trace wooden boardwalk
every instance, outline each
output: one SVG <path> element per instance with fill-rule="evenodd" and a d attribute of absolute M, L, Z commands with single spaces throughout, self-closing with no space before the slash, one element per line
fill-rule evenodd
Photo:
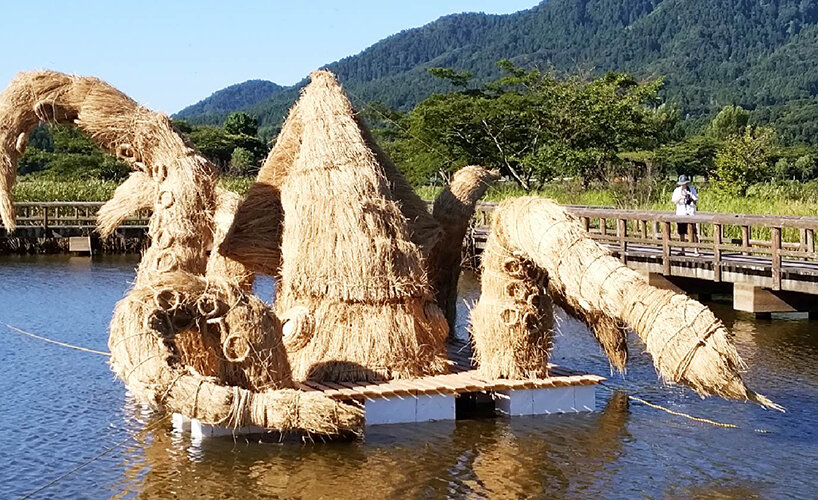
<path fill-rule="evenodd" d="M 449 355 L 452 362 L 451 373 L 414 379 L 373 382 L 321 383 L 308 381 L 300 384 L 300 389 L 307 391 L 320 391 L 331 397 L 341 400 L 373 400 L 379 398 L 386 399 L 396 397 L 414 397 L 422 395 L 443 394 L 461 395 L 465 393 L 482 392 L 492 392 L 525 389 L 536 389 L 577 386 L 595 385 L 605 380 L 600 376 L 572 371 L 549 363 L 549 378 L 519 380 L 501 379 L 488 379 L 479 375 L 472 365 L 470 346 L 464 340 L 449 344 Z"/>
<path fill-rule="evenodd" d="M 488 379 L 479 375 L 472 365 L 470 345 L 464 341 L 453 341 L 448 346 L 451 368 L 448 374 L 411 379 L 376 382 L 356 382 L 338 383 L 309 381 L 298 384 L 298 388 L 306 392 L 320 392 L 337 400 L 355 402 L 364 406 L 366 426 L 389 424 L 407 424 L 434 421 L 449 421 L 478 414 L 472 405 L 458 405 L 456 400 L 466 400 L 474 404 L 488 405 L 491 409 L 490 415 L 520 416 L 595 411 L 595 386 L 606 379 L 600 376 L 575 372 L 549 363 L 549 377 L 540 379 L 513 380 L 503 379 Z M 265 429 L 250 427 L 237 429 L 210 425 L 174 413 L 173 424 L 178 431 L 190 433 L 193 439 L 227 436 L 266 434 Z"/>
<path fill-rule="evenodd" d="M 818 295 L 818 254 L 815 247 L 815 231 L 818 227 L 818 217 L 700 213 L 693 217 L 677 216 L 671 212 L 657 211 L 623 210 L 601 207 L 572 206 L 567 208 L 580 218 L 590 236 L 630 267 L 638 271 L 670 277 L 689 278 L 787 292 Z M 475 227 L 471 236 L 471 243 L 478 253 L 485 244 L 494 203 L 479 204 Z M 696 224 L 700 238 L 699 243 L 681 242 L 676 231 L 677 223 Z"/>

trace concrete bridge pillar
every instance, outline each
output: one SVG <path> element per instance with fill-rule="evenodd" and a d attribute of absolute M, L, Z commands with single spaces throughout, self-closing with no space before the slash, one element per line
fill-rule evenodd
<path fill-rule="evenodd" d="M 663 275 L 659 273 L 642 271 L 640 273 L 650 285 L 661 289 L 670 290 L 679 293 L 684 293 L 686 292 L 669 280 Z"/>
<path fill-rule="evenodd" d="M 753 313 L 758 317 L 763 318 L 769 318 L 771 313 L 776 312 L 795 312 L 798 310 L 780 297 L 770 290 L 762 287 L 746 284 L 734 283 L 733 306 L 735 310 Z"/>

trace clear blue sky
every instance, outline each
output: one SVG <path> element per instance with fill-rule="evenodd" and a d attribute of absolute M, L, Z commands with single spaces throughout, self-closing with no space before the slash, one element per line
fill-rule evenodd
<path fill-rule="evenodd" d="M 379 40 L 401 30 L 420 26 L 447 14 L 463 12 L 509 13 L 533 7 L 539 0 L 370 0 L 210 1 L 136 0 L 132 1 L 35 0 L 3 2 L 0 18 L 0 47 L 4 48 L 0 67 L 0 87 L 4 87 L 17 71 L 45 68 L 84 75 L 99 76 L 145 105 L 171 114 L 228 85 L 250 79 L 267 79 L 283 85 L 295 83 L 319 66 L 359 52 Z"/>

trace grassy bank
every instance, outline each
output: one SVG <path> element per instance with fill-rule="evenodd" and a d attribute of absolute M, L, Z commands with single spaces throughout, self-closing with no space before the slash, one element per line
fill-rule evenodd
<path fill-rule="evenodd" d="M 48 202 L 53 201 L 94 201 L 103 202 L 109 200 L 120 182 L 93 179 L 89 180 L 68 180 L 60 181 L 48 179 L 25 177 L 21 177 L 13 189 L 14 201 Z M 219 184 L 228 189 L 242 194 L 246 193 L 254 179 L 250 178 L 221 178 Z"/>
<path fill-rule="evenodd" d="M 818 180 L 806 183 L 792 182 L 773 184 L 758 184 L 750 187 L 745 196 L 736 196 L 723 193 L 711 188 L 706 184 L 696 184 L 700 196 L 699 211 L 731 213 L 818 216 Z M 670 200 L 675 185 L 671 184 L 653 190 L 650 195 L 633 196 L 623 192 L 626 188 L 595 186 L 585 188 L 569 182 L 549 184 L 537 191 L 527 193 L 516 186 L 504 185 L 493 187 L 487 192 L 485 199 L 489 201 L 500 201 L 506 198 L 531 194 L 552 199 L 562 204 L 581 205 L 608 206 L 627 209 L 674 210 L 674 206 Z M 433 199 L 442 188 L 426 186 L 418 189 L 419 194 L 425 199 Z"/>
<path fill-rule="evenodd" d="M 723 194 L 705 184 L 697 185 L 700 193 L 699 210 L 713 212 L 818 216 L 818 180 L 806 183 L 791 182 L 772 184 L 760 184 L 751 186 L 746 195 L 742 197 Z M 674 185 L 670 183 L 652 191 L 649 195 L 635 196 L 622 187 L 597 185 L 584 188 L 574 182 L 550 183 L 534 194 L 552 199 L 563 204 L 610 206 L 641 209 L 672 210 L 673 206 L 669 201 Z M 107 201 L 119 183 L 113 181 L 91 180 L 79 180 L 61 181 L 22 177 L 14 189 L 15 201 Z M 513 185 L 503 184 L 489 190 L 485 199 L 495 201 L 527 194 Z M 224 178 L 219 181 L 221 186 L 241 194 L 245 194 L 254 180 L 249 178 Z M 423 199 L 433 199 L 442 188 L 427 186 L 416 189 Z"/>

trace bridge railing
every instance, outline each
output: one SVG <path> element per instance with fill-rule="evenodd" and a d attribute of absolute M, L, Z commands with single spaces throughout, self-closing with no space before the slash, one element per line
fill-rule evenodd
<path fill-rule="evenodd" d="M 815 245 L 815 231 L 818 227 L 818 217 L 707 213 L 701 212 L 694 216 L 677 216 L 671 212 L 643 210 L 624 210 L 612 208 L 584 206 L 568 206 L 569 211 L 578 216 L 593 238 L 611 248 L 624 263 L 630 256 L 643 255 L 655 256 L 659 247 L 664 274 L 671 275 L 671 264 L 681 261 L 712 261 L 714 280 L 721 281 L 726 257 L 747 256 L 758 256 L 770 259 L 769 269 L 773 289 L 780 289 L 784 263 L 791 267 L 799 262 L 818 261 Z M 480 203 L 475 218 L 475 226 L 488 225 L 496 203 Z M 696 225 L 699 242 L 680 241 L 678 229 L 679 223 Z"/>
<path fill-rule="evenodd" d="M 86 229 L 93 230 L 95 226 L 97 210 L 104 204 L 101 202 L 15 202 L 16 218 L 18 227 L 24 228 L 63 229 Z M 146 227 L 151 213 L 147 209 L 125 219 L 122 224 L 123 226 Z"/>
<path fill-rule="evenodd" d="M 818 217 L 707 213 L 702 211 L 693 217 L 677 216 L 670 211 L 626 210 L 605 207 L 569 206 L 569 210 L 580 219 L 593 238 L 610 247 L 624 263 L 631 256 L 649 253 L 654 256 L 659 248 L 665 274 L 670 274 L 670 267 L 675 262 L 694 259 L 699 262 L 706 260 L 712 261 L 715 280 L 720 282 L 726 256 L 758 256 L 769 258 L 773 288 L 780 287 L 784 262 L 790 267 L 797 261 L 818 262 L 815 241 L 815 232 L 818 227 Z M 73 228 L 93 230 L 101 202 L 15 202 L 18 226 L 50 229 Z M 477 228 L 488 226 L 496 203 L 483 202 L 478 204 L 474 224 Z M 677 227 L 679 223 L 696 224 L 699 242 L 680 241 Z M 123 220 L 123 226 L 143 228 L 147 226 L 151 210 L 144 210 Z M 681 255 L 682 251 L 698 251 L 700 256 Z"/>

